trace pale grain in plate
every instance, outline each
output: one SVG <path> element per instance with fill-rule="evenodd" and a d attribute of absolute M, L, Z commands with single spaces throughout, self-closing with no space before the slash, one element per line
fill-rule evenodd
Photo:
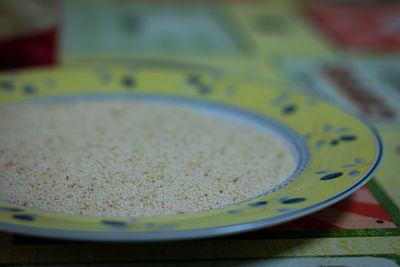
<path fill-rule="evenodd" d="M 218 118 L 209 117 L 187 108 L 158 103 L 125 102 L 113 100 L 104 102 L 79 102 L 30 105 L 0 110 L 0 198 L 25 206 L 64 213 L 100 216 L 139 216 L 170 215 L 203 211 L 226 206 L 257 196 L 284 182 L 294 168 L 294 159 L 289 149 L 275 138 L 266 133 L 248 126 Z"/>

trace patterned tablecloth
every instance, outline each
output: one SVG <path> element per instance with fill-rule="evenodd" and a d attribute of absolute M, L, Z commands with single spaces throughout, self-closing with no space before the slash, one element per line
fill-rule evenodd
<path fill-rule="evenodd" d="M 98 1 L 95 7 L 91 2 L 67 1 L 64 9 L 65 13 L 58 56 L 64 64 L 95 63 L 101 61 L 131 61 L 184 62 L 218 68 L 262 81 L 285 90 L 295 90 L 320 96 L 354 114 L 370 120 L 378 129 L 384 143 L 385 151 L 383 163 L 374 178 L 350 197 L 312 215 L 275 227 L 221 238 L 157 243 L 111 243 L 77 242 L 35 238 L 2 232 L 0 236 L 0 264 L 49 263 L 73 263 L 77 266 L 93 263 L 104 265 L 117 262 L 122 266 L 138 262 L 146 266 L 188 264 L 201 266 L 216 265 L 257 265 L 286 266 L 293 263 L 299 266 L 396 266 L 400 264 L 400 181 L 397 176 L 400 172 L 400 19 L 400 6 L 392 1 L 366 4 L 353 4 L 326 2 L 282 1 L 231 1 L 221 1 L 159 2 L 154 3 L 131 1 Z"/>

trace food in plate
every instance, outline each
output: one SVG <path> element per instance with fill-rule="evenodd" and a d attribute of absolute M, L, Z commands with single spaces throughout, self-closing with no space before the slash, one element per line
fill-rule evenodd
<path fill-rule="evenodd" d="M 64 213 L 100 216 L 141 216 L 170 215 L 203 211 L 226 206 L 260 195 L 283 183 L 290 175 L 295 165 L 293 156 L 289 148 L 278 138 L 262 130 L 216 116 L 207 115 L 190 108 L 163 103 L 149 103 L 133 101 L 112 100 L 108 101 L 81 101 L 13 106 L 0 109 L 0 198 L 20 205 Z"/>

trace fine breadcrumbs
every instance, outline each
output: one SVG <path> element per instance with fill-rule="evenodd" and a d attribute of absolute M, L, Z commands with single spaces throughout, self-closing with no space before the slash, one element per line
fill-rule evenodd
<path fill-rule="evenodd" d="M 163 104 L 111 100 L 103 102 L 78 102 L 26 105 L 15 108 L 3 108 L 0 112 L 0 198 L 25 206 L 70 214 L 79 214 L 99 216 L 139 216 L 170 215 L 203 211 L 233 204 L 259 195 L 282 183 L 290 174 L 294 166 L 294 159 L 287 147 L 264 132 L 242 124 L 202 114 L 192 109 Z"/>

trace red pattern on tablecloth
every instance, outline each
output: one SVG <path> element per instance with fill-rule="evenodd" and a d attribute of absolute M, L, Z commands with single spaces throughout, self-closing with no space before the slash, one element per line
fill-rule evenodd
<path fill-rule="evenodd" d="M 367 229 L 390 228 L 397 228 L 390 217 L 371 193 L 365 185 L 351 196 L 335 204 L 309 216 L 275 227 L 271 228 L 273 230 L 323 230 L 348 229 Z"/>
<path fill-rule="evenodd" d="M 350 49 L 377 52 L 387 52 L 400 51 L 400 20 L 399 16 L 400 8 L 400 4 L 371 4 L 315 3 L 316 4 L 307 5 L 304 10 L 305 15 L 321 29 L 341 47 Z"/>

